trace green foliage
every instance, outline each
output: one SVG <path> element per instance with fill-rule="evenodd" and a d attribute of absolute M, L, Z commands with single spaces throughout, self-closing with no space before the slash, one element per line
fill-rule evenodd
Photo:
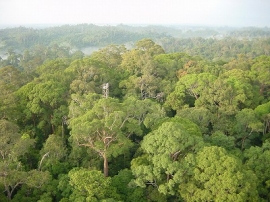
<path fill-rule="evenodd" d="M 217 131 L 210 136 L 205 139 L 207 140 L 205 141 L 210 142 L 211 145 L 225 148 L 228 151 L 233 151 L 235 148 L 235 138 L 232 136 L 226 136 L 223 132 L 219 131 Z"/>
<path fill-rule="evenodd" d="M 201 134 L 196 125 L 188 120 L 178 118 L 171 121 L 164 122 L 159 128 L 146 135 L 143 140 L 141 147 L 145 151 L 146 155 L 135 159 L 132 162 L 131 169 L 136 178 L 134 182 L 138 185 L 143 187 L 148 184 L 158 188 L 160 193 L 175 195 L 177 185 L 182 182 L 177 181 L 183 177 L 184 177 L 184 173 L 187 172 L 188 167 L 183 161 L 190 155 L 194 155 L 203 145 Z"/>
<path fill-rule="evenodd" d="M 203 107 L 197 108 L 194 107 L 190 108 L 185 108 L 178 111 L 177 114 L 178 116 L 189 119 L 191 121 L 199 126 L 202 133 L 204 134 L 208 134 L 209 132 L 209 123 L 211 122 L 212 118 L 213 115 L 211 114 L 209 110 Z"/>
<path fill-rule="evenodd" d="M 118 199 L 119 197 L 116 193 L 115 189 L 111 185 L 111 178 L 107 177 L 104 177 L 104 176 L 100 171 L 83 169 L 82 168 L 80 169 L 74 169 L 70 171 L 68 175 L 70 179 L 70 184 L 73 188 L 73 192 L 70 197 L 70 199 L 74 199 L 78 197 L 78 196 L 83 197 L 84 197 L 86 201 L 100 201 L 106 199 L 112 198 L 113 199 Z"/>
<path fill-rule="evenodd" d="M 255 187 L 257 187 L 257 180 L 256 176 L 252 171 L 243 169 L 242 165 L 240 160 L 233 156 L 228 155 L 224 148 L 214 146 L 206 147 L 196 155 L 196 162 L 193 169 L 193 176 L 187 180 L 179 186 L 179 191 L 181 195 L 185 201 L 209 201 L 213 200 L 218 201 L 248 201 L 246 200 L 259 201 L 258 193 Z"/>
<path fill-rule="evenodd" d="M 144 196 L 144 192 L 142 188 L 138 187 L 133 187 L 129 185 L 130 182 L 133 178 L 132 172 L 130 170 L 124 169 L 125 170 L 121 170 L 118 174 L 113 177 L 112 178 L 112 186 L 116 188 L 117 192 L 120 196 L 122 201 L 130 202 L 135 201 L 145 201 Z"/>
<path fill-rule="evenodd" d="M 138 28 L 121 25 L 115 27 L 87 25 L 77 25 L 37 30 L 23 28 L 0 30 L 1 50 L 7 53 L 0 61 L 0 201 L 60 201 L 64 202 L 77 201 L 194 201 L 258 201 L 269 200 L 270 177 L 268 166 L 270 128 L 269 79 L 269 48 L 268 29 L 234 31 L 223 30 L 229 37 L 220 37 L 217 30 L 197 30 L 182 31 L 155 26 Z M 102 48 L 87 57 L 77 48 L 113 44 Z M 168 30 L 174 36 L 189 38 L 175 38 L 164 35 L 164 31 Z M 107 95 L 104 91 L 104 84 L 108 84 Z M 209 38 L 190 38 L 195 35 Z M 240 40 L 241 35 L 249 38 Z M 127 41 L 128 45 L 118 45 Z M 262 34 L 265 38 L 256 38 Z M 164 53 L 169 50 L 174 53 Z"/>
<path fill-rule="evenodd" d="M 64 162 L 64 160 L 66 160 L 67 155 L 68 155 L 66 146 L 64 141 L 66 141 L 61 137 L 53 134 L 49 136 L 44 144 L 43 148 L 40 152 L 41 156 L 41 159 L 39 163 L 39 169 L 42 170 L 49 170 L 52 175 L 57 176 L 58 174 L 67 172 L 68 167 L 68 163 Z"/>
<path fill-rule="evenodd" d="M 270 160 L 269 156 L 270 154 L 270 145 L 269 140 L 266 140 L 262 147 L 253 146 L 244 152 L 245 161 L 245 165 L 247 168 L 253 170 L 256 175 L 259 181 L 258 191 L 261 197 L 267 199 L 265 200 L 269 200 L 270 197 L 269 192 L 270 188 L 269 184 L 270 180 L 269 176 L 270 176 L 269 171 L 270 173 L 269 165 L 268 167 Z"/>
<path fill-rule="evenodd" d="M 270 130 L 270 102 L 266 102 L 268 103 L 262 104 L 257 106 L 254 110 L 256 114 L 263 123 L 263 135 L 269 134 Z"/>
<path fill-rule="evenodd" d="M 255 82 L 259 84 L 260 86 L 260 93 L 268 102 L 269 94 L 269 90 L 270 84 L 269 80 L 270 74 L 269 70 L 270 66 L 269 65 L 270 57 L 268 56 L 263 55 L 254 59 L 254 63 L 251 68 L 251 72 L 250 73 Z"/>
<path fill-rule="evenodd" d="M 241 148 L 243 149 L 247 146 L 245 145 L 248 139 L 252 139 L 252 134 L 254 137 L 254 132 L 255 134 L 255 135 L 263 131 L 263 124 L 258 118 L 256 115 L 255 111 L 251 109 L 243 109 L 236 115 L 236 119 L 237 123 L 235 125 L 237 135 L 236 136 L 237 138 L 241 138 Z"/>
<path fill-rule="evenodd" d="M 211 101 L 205 102 L 204 98 L 209 92 L 209 86 L 213 85 L 216 79 L 216 77 L 215 76 L 208 73 L 202 73 L 200 74 L 188 74 L 180 78 L 175 87 L 175 90 L 168 97 L 167 104 L 171 106 L 173 109 L 178 110 L 182 108 L 186 105 L 193 107 L 196 104 L 198 107 L 207 105 Z M 207 108 L 212 109 L 209 107 L 205 107 Z"/>
<path fill-rule="evenodd" d="M 114 45 L 110 45 L 100 50 L 95 52 L 91 55 L 91 59 L 92 58 L 106 64 L 109 68 L 116 68 L 121 64 L 122 60 L 122 53 L 123 55 L 126 51 L 126 50 L 125 46 L 121 45 L 121 46 Z"/>
<path fill-rule="evenodd" d="M 5 66 L 7 67 L 0 68 L 0 92 L 1 90 L 0 98 L 1 102 L 0 103 L 0 117 L 6 119 L 10 119 L 8 120 L 15 121 L 16 119 L 18 114 L 16 102 L 17 100 L 15 94 L 16 90 L 18 90 L 23 84 L 27 83 L 27 79 L 25 79 L 21 72 L 13 66 Z"/>
<path fill-rule="evenodd" d="M 161 101 L 164 99 L 164 93 L 162 88 L 165 88 L 161 84 L 161 80 L 162 74 L 157 73 L 163 68 L 156 69 L 156 63 L 154 57 L 160 54 L 164 54 L 164 51 L 160 45 L 155 44 L 152 40 L 148 39 L 144 39 L 136 42 L 135 48 L 125 53 L 122 57 L 123 59 L 119 69 L 128 74 L 127 78 L 122 79 L 122 80 L 119 84 L 121 88 L 125 90 L 125 94 L 130 95 L 137 96 L 142 99 L 149 98 L 155 98 Z"/>

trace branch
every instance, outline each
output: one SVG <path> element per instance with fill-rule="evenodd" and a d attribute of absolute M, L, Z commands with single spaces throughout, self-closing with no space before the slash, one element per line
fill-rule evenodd
<path fill-rule="evenodd" d="M 89 147 L 95 151 L 101 156 L 103 156 L 104 151 L 99 149 L 96 147 L 95 146 L 92 142 L 93 141 L 89 141 L 89 144 L 85 143 L 79 143 L 78 139 L 77 138 L 78 145 L 81 146 Z"/>
<path fill-rule="evenodd" d="M 114 126 L 117 119 L 116 117 L 117 115 L 115 113 L 114 118 L 114 120 L 110 127 L 109 128 L 111 131 L 113 129 L 113 125 Z"/>
<path fill-rule="evenodd" d="M 22 185 L 20 184 L 24 184 L 25 183 L 21 181 L 17 183 L 13 186 L 15 187 L 10 186 L 11 188 L 11 192 L 10 190 L 11 197 L 13 193 L 17 186 Z"/>
<path fill-rule="evenodd" d="M 180 153 L 180 151 L 178 151 L 170 155 L 173 160 L 174 161 L 175 161 Z"/>
<path fill-rule="evenodd" d="M 2 172 L 1 174 L 0 172 L 0 177 L 4 177 L 8 176 L 7 172 Z"/>
<path fill-rule="evenodd" d="M 40 162 L 38 170 L 40 171 L 41 170 L 41 166 L 43 162 L 44 159 L 46 159 L 44 158 L 48 156 L 50 152 L 48 152 L 44 154 Z"/>
<path fill-rule="evenodd" d="M 123 121 L 120 127 L 119 126 L 120 130 L 124 125 L 126 121 L 131 117 L 127 116 Z"/>
<path fill-rule="evenodd" d="M 103 141 L 105 145 L 105 149 L 106 148 L 110 145 L 110 143 L 116 140 L 117 139 L 112 137 L 112 136 L 110 137 L 105 137 Z M 107 142 L 107 140 L 108 140 L 108 141 Z"/>
<path fill-rule="evenodd" d="M 156 181 L 152 181 L 154 182 L 147 182 L 144 184 L 151 185 L 158 188 L 158 184 L 157 186 Z"/>

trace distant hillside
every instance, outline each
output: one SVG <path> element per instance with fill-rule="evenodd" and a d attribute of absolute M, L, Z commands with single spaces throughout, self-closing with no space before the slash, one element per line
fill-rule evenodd
<path fill-rule="evenodd" d="M 270 51 L 269 46 L 270 28 L 255 28 L 251 27 L 245 28 L 187 26 L 173 25 L 168 26 L 151 25 L 147 26 L 141 25 L 126 25 L 122 24 L 114 26 L 110 25 L 103 26 L 91 24 L 80 24 L 76 25 L 66 25 L 51 27 L 34 26 L 36 28 L 22 27 L 0 29 L 0 57 L 5 59 L 11 51 L 21 55 L 26 50 L 37 50 L 37 46 L 50 47 L 56 46 L 65 48 L 71 51 L 81 50 L 87 55 L 100 48 L 112 44 L 120 45 L 123 44 L 128 48 L 132 48 L 135 42 L 144 38 L 149 38 L 162 46 L 166 52 L 186 52 L 192 55 L 199 55 L 209 59 L 224 60 L 230 59 L 233 55 L 250 53 L 248 54 L 253 57 L 263 54 L 268 55 Z"/>

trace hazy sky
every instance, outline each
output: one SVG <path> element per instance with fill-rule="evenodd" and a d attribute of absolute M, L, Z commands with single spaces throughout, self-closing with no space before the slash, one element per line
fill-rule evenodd
<path fill-rule="evenodd" d="M 266 26 L 270 27 L 270 0 L 0 0 L 0 25 L 15 25 L 38 24 L 72 24 L 83 23 L 106 24 L 117 24 L 121 23 L 126 24 L 181 24 L 196 25 L 219 26 Z"/>

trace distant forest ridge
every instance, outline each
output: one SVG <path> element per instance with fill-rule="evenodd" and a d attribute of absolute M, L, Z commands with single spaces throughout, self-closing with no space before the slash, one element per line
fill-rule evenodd
<path fill-rule="evenodd" d="M 10 49 L 11 50 L 20 54 L 27 49 L 31 50 L 37 46 L 52 46 L 57 45 L 63 47 L 67 47 L 71 50 L 80 50 L 89 55 L 94 50 L 112 44 L 124 44 L 128 48 L 133 46 L 135 42 L 144 38 L 150 38 L 163 47 L 166 52 L 186 52 L 192 55 L 199 55 L 211 59 L 220 59 L 227 60 L 230 55 L 252 53 L 251 57 L 255 57 L 262 54 L 268 55 L 270 43 L 270 28 L 264 28 L 250 27 L 242 28 L 220 27 L 182 26 L 178 25 L 164 26 L 153 25 L 145 26 L 135 26 L 120 24 L 115 26 L 109 25 L 79 24 L 77 25 L 66 25 L 42 28 L 42 25 L 39 28 L 21 27 L 0 29 L 0 55 L 3 59 Z M 220 53 L 220 49 L 226 49 L 227 44 L 230 53 Z M 255 47 L 260 47 L 260 52 L 254 52 Z M 228 40 L 230 44 L 228 45 Z M 209 46 L 211 50 L 209 51 Z"/>

